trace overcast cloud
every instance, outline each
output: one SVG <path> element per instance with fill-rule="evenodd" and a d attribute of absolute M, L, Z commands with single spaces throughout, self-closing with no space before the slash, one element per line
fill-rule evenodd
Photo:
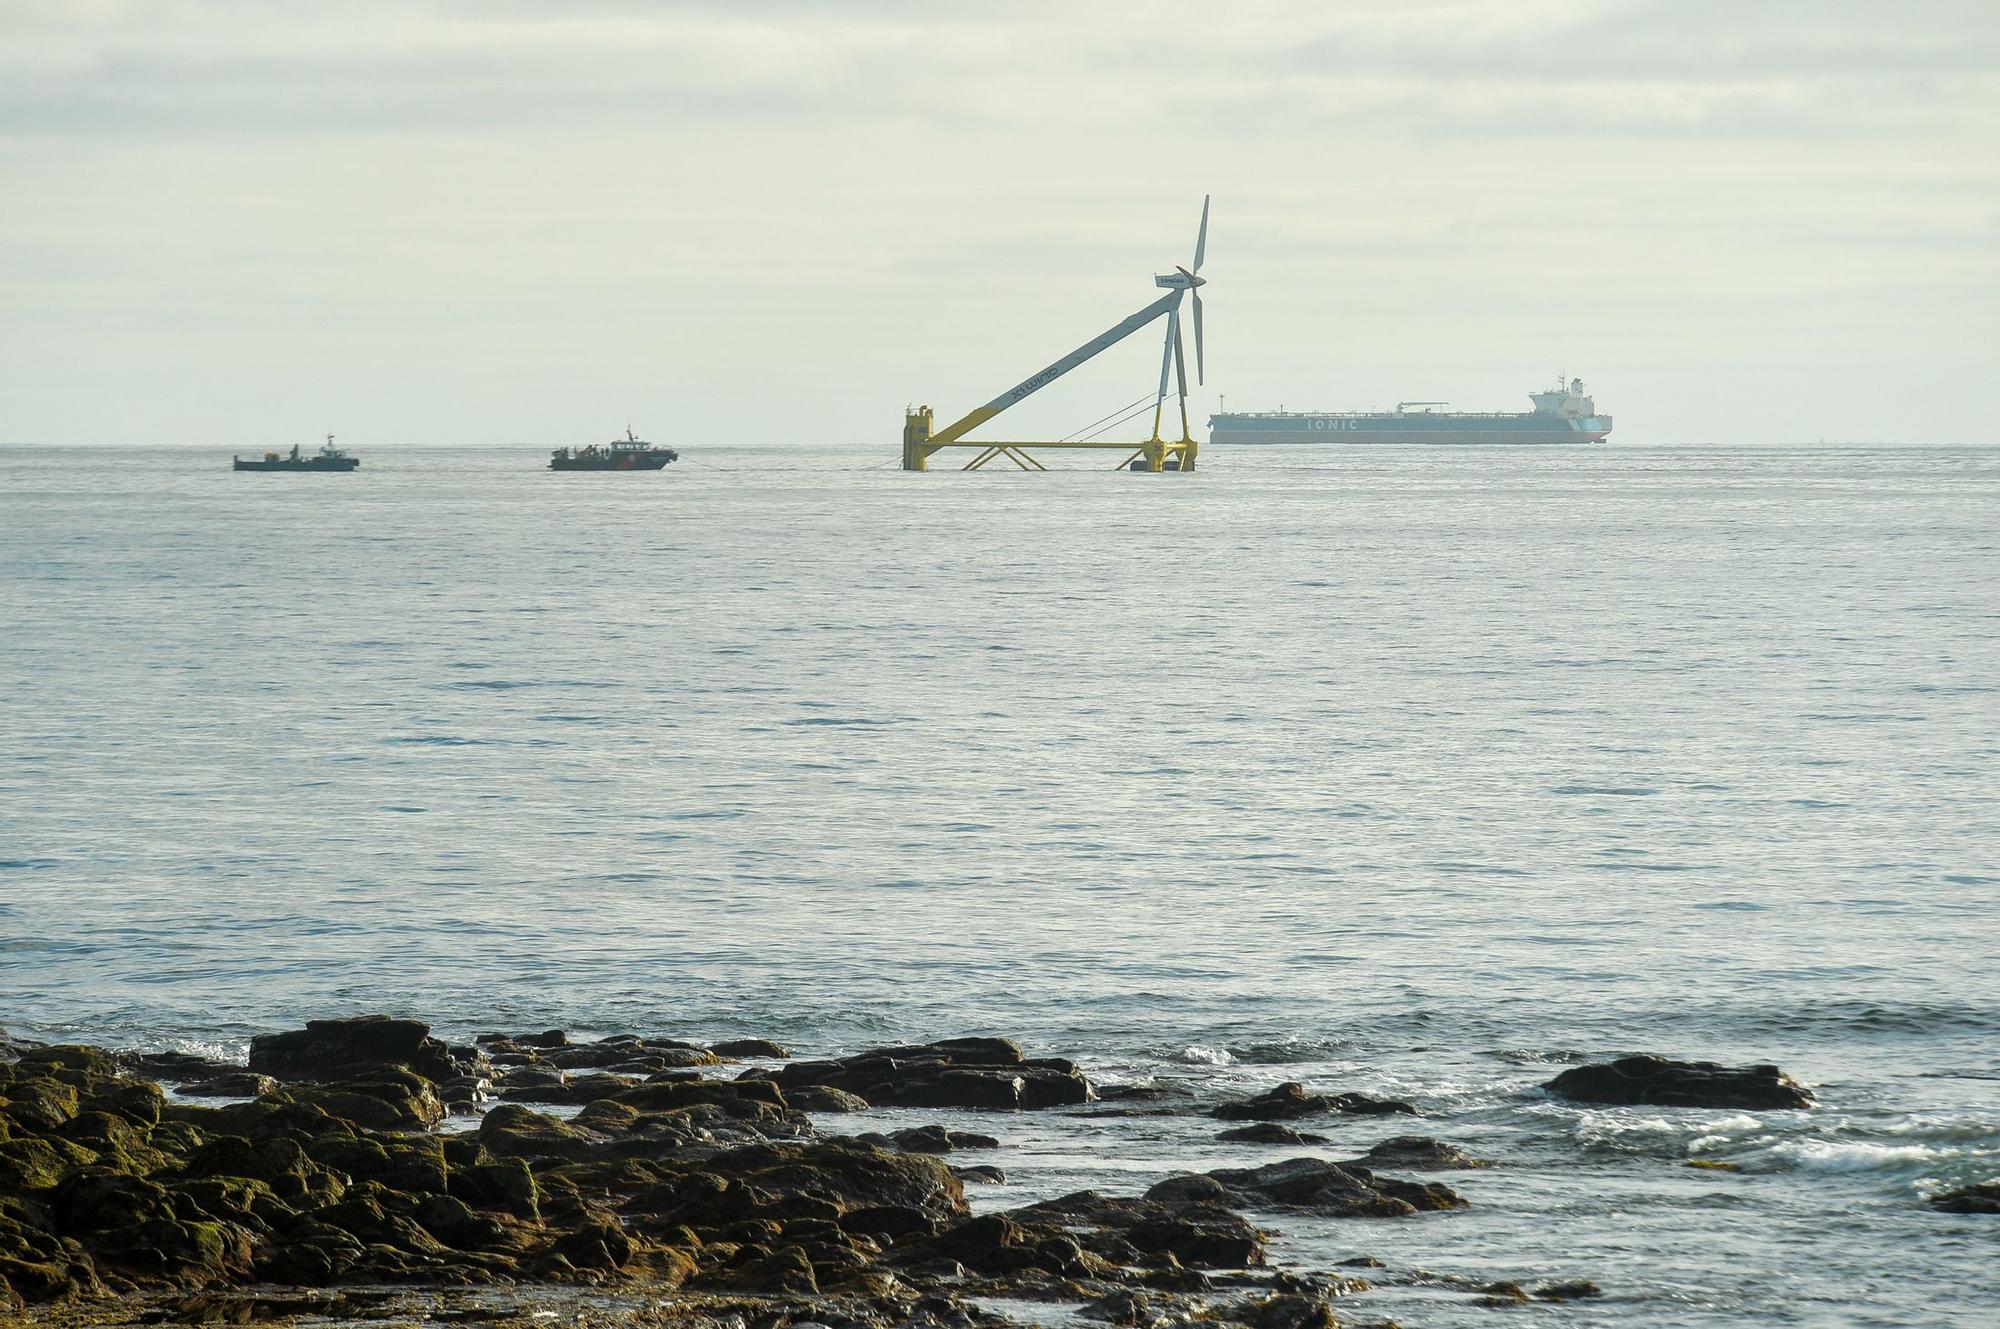
<path fill-rule="evenodd" d="M 2000 440 L 2000 5 L 1984 0 L 1903 3 L 1517 0 L 1452 3 L 379 3 L 9 2 L 0 14 L 0 442 L 281 443 L 327 432 L 369 442 L 589 442 L 633 424 L 662 441 L 895 441 L 906 401 L 957 415 L 1153 298 L 1150 274 L 1187 260 L 1202 193 L 1212 191 L 1209 387 L 1199 406 L 1350 408 L 1424 397 L 1512 410 L 1557 370 L 1586 377 L 1631 443 Z M 1142 393 L 1158 365 L 1146 336 L 1017 410 L 1006 434 L 1062 433 Z"/>

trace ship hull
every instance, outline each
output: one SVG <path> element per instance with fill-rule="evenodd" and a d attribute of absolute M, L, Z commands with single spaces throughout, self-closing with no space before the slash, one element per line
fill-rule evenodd
<path fill-rule="evenodd" d="M 593 458 L 552 458 L 549 469 L 561 471 L 654 471 L 662 469 L 670 461 L 675 460 L 675 453 L 655 453 L 646 455 Z"/>
<path fill-rule="evenodd" d="M 1210 418 L 1210 444 L 1459 445 L 1463 446 L 1566 445 L 1600 443 L 1610 434 L 1608 418 L 1569 419 L 1537 414 L 1469 416 L 1415 413 L 1398 415 L 1275 414 L 1247 416 L 1216 415 Z"/>
<path fill-rule="evenodd" d="M 274 472 L 348 472 L 357 469 L 360 464 L 359 458 L 346 458 L 330 460 L 319 457 L 297 461 L 282 459 L 275 461 L 253 461 L 233 460 L 233 471 Z"/>

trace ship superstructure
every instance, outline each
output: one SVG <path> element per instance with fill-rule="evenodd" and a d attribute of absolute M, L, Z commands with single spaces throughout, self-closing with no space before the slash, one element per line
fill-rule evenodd
<path fill-rule="evenodd" d="M 334 446 L 334 435 L 327 434 L 325 443 L 316 454 L 303 454 L 300 446 L 294 445 L 287 454 L 267 451 L 261 460 L 246 461 L 237 456 L 231 458 L 234 471 L 284 472 L 348 472 L 360 467 L 359 459 Z"/>
<path fill-rule="evenodd" d="M 1400 401 L 1393 411 L 1359 412 L 1271 412 L 1219 413 L 1210 417 L 1211 443 L 1266 444 L 1342 443 L 1349 444 L 1532 444 L 1601 442 L 1612 431 L 1612 417 L 1599 414 L 1580 377 L 1529 395 L 1534 409 L 1529 412 L 1454 412 L 1443 409 L 1449 403 L 1434 401 Z"/>
<path fill-rule="evenodd" d="M 679 457 L 675 449 L 637 439 L 629 427 L 626 436 L 603 445 L 591 445 L 579 448 L 564 447 L 552 451 L 549 470 L 658 470 Z"/>

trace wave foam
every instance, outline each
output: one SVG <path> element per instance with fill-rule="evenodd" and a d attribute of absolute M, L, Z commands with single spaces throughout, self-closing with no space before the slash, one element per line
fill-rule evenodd
<path fill-rule="evenodd" d="M 1226 1049 L 1191 1044 L 1179 1048 L 1161 1050 L 1155 1054 L 1162 1059 L 1183 1064 L 1221 1066 L 1233 1064 L 1237 1059 Z"/>
<path fill-rule="evenodd" d="M 1791 1141 L 1778 1144 L 1769 1151 L 1770 1156 L 1804 1170 L 1838 1173 L 1847 1173 L 1924 1168 L 1954 1152 L 1923 1145 L 1888 1145 L 1863 1142 Z"/>

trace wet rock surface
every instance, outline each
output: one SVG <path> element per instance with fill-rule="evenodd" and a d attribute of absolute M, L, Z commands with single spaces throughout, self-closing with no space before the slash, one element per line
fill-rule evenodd
<path fill-rule="evenodd" d="M 1961 1214 L 2000 1214 L 2000 1179 L 1994 1179 L 1944 1192 L 1931 1197 L 1929 1202 L 1933 1208 L 1941 1212 Z"/>
<path fill-rule="evenodd" d="M 429 1026 L 419 1021 L 378 1015 L 345 1019 L 309 1021 L 304 1029 L 254 1037 L 251 1041 L 248 1070 L 286 1081 L 336 1081 L 370 1077 L 384 1071 L 404 1070 L 436 1083 L 479 1072 L 485 1061 L 477 1051 L 452 1049 L 430 1035 Z"/>
<path fill-rule="evenodd" d="M 1210 1114 L 1221 1120 L 1275 1122 L 1338 1113 L 1381 1115 L 1396 1113 L 1415 1115 L 1417 1110 L 1410 1104 L 1392 1100 L 1377 1099 L 1358 1093 L 1323 1095 L 1308 1094 L 1300 1083 L 1286 1082 L 1257 1097 L 1220 1104 Z"/>
<path fill-rule="evenodd" d="M 1579 1066 L 1563 1071 L 1543 1086 L 1548 1092 L 1571 1101 L 1607 1105 L 1746 1109 L 1750 1110 L 1810 1108 L 1816 1101 L 1811 1092 L 1774 1065 L 1765 1064 L 1733 1068 L 1710 1062 L 1682 1062 L 1651 1055 L 1637 1055 L 1607 1063 Z"/>
<path fill-rule="evenodd" d="M 886 1134 L 868 1133 L 856 1137 L 859 1141 L 880 1147 L 915 1153 L 944 1154 L 969 1149 L 998 1149 L 1001 1142 L 995 1137 L 973 1132 L 953 1131 L 939 1125 L 903 1129 Z"/>
<path fill-rule="evenodd" d="M 290 1318 L 546 1322 L 852 1326 L 1002 1324 L 978 1299 L 1064 1303 L 1108 1324 L 1155 1325 L 1199 1319 L 1267 1329 L 1334 1326 L 1333 1301 L 1366 1283 L 1271 1270 L 1259 1212 L 1399 1219 L 1465 1206 L 1449 1187 L 1382 1172 L 1484 1165 L 1431 1137 L 1392 1137 L 1348 1163 L 1312 1158 L 1166 1178 L 1139 1196 L 1083 1192 L 1002 1212 L 974 1213 L 965 1188 L 1004 1184 L 1005 1173 L 984 1158 L 1001 1136 L 936 1122 L 841 1137 L 821 1136 L 809 1112 L 864 1112 L 873 1104 L 990 1112 L 1090 1105 L 1096 1090 L 1073 1062 L 1027 1056 L 1005 1039 L 960 1039 L 802 1062 L 757 1039 L 707 1046 L 631 1035 L 581 1042 L 560 1030 L 482 1037 L 475 1048 L 454 1048 L 411 1019 L 328 1020 L 253 1041 L 250 1070 L 192 1057 L 130 1058 L 93 1049 L 0 1041 L 0 1311 L 74 1324 L 145 1322 L 244 1323 Z M 1241 1138 L 1289 1144 L 1317 1138 L 1262 1119 Z M 1338 1103 L 1282 1087 L 1254 1103 Z M 728 1056 L 783 1065 L 714 1070 Z M 447 1130 L 455 1102 L 479 1114 Z M 169 1097 L 147 1073 L 183 1086 Z"/>
<path fill-rule="evenodd" d="M 1416 1136 L 1398 1136 L 1377 1143 L 1350 1165 L 1365 1167 L 1394 1167 L 1420 1171 L 1478 1169 L 1495 1166 L 1491 1161 L 1474 1157 L 1453 1146 L 1432 1137 Z"/>
<path fill-rule="evenodd" d="M 1328 1137 L 1296 1130 L 1276 1122 L 1260 1122 L 1253 1125 L 1225 1130 L 1219 1133 L 1216 1138 L 1226 1142 L 1295 1146 L 1329 1143 Z"/>
<path fill-rule="evenodd" d="M 1405 1217 L 1419 1212 L 1464 1208 L 1467 1202 L 1441 1184 L 1386 1178 L 1357 1163 L 1341 1164 L 1304 1156 L 1255 1168 L 1228 1169 L 1171 1177 L 1147 1191 L 1147 1200 L 1186 1203 L 1224 1204 L 1242 1207 L 1290 1209 L 1338 1217 Z"/>
<path fill-rule="evenodd" d="M 1075 1063 L 1059 1058 L 1029 1059 L 1013 1041 L 994 1038 L 961 1038 L 914 1046 L 879 1048 L 841 1059 L 790 1062 L 776 1075 L 777 1082 L 787 1090 L 806 1087 L 830 1088 L 854 1095 L 874 1106 L 1002 1110 L 1047 1108 L 1094 1102 L 1097 1091 Z"/>

